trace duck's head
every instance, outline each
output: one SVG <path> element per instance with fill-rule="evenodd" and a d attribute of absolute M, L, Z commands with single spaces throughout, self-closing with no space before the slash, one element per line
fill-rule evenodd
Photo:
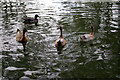
<path fill-rule="evenodd" d="M 21 30 L 17 29 L 17 32 Z"/>
<path fill-rule="evenodd" d="M 61 25 L 60 27 L 59 25 L 57 29 L 62 29 Z"/>
<path fill-rule="evenodd" d="M 39 17 L 36 13 L 35 18 L 36 20 L 38 16 Z"/>

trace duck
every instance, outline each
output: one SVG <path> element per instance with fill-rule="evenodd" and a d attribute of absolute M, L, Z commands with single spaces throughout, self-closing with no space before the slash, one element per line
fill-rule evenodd
<path fill-rule="evenodd" d="M 24 27 L 23 32 L 21 32 L 18 28 L 17 30 L 16 37 L 16 41 L 20 43 L 22 43 L 23 47 L 24 52 L 25 51 L 25 47 L 27 42 L 28 42 L 28 39 L 25 35 L 25 34 L 27 31 L 26 27 L 25 29 Z"/>
<path fill-rule="evenodd" d="M 60 26 L 59 25 L 57 29 L 60 29 L 60 34 L 59 38 L 55 41 L 55 46 L 59 52 L 60 51 L 61 51 L 64 46 L 65 46 L 66 42 L 66 41 L 62 35 L 62 27 Z"/>
<path fill-rule="evenodd" d="M 40 17 L 36 14 L 34 18 L 28 17 L 24 19 L 24 23 L 29 24 L 33 24 L 33 23 L 37 24 L 38 23 L 38 19 L 36 18 Z"/>
<path fill-rule="evenodd" d="M 92 24 L 90 26 L 91 32 L 88 34 L 80 35 L 80 41 L 87 41 L 95 39 L 94 38 L 94 28 Z"/>

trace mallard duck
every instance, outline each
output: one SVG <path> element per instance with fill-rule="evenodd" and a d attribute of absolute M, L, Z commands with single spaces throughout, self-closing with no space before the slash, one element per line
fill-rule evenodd
<path fill-rule="evenodd" d="M 29 24 L 35 23 L 36 25 L 38 23 L 38 19 L 36 18 L 40 17 L 36 14 L 34 18 L 28 17 L 24 19 L 24 23 Z"/>
<path fill-rule="evenodd" d="M 88 34 L 80 35 L 80 41 L 88 41 L 94 39 L 94 28 L 92 24 L 90 26 L 91 31 L 90 34 Z"/>
<path fill-rule="evenodd" d="M 58 50 L 59 50 L 65 46 L 66 42 L 67 41 L 63 38 L 62 33 L 62 27 L 60 26 L 59 25 L 57 29 L 60 29 L 60 34 L 59 38 L 55 41 L 55 45 L 57 49 Z"/>
<path fill-rule="evenodd" d="M 27 36 L 26 38 L 25 34 L 27 31 L 26 27 L 25 29 L 24 27 L 23 32 L 22 32 L 18 29 L 17 28 L 16 40 L 17 42 L 22 43 L 23 47 L 24 52 L 25 50 L 26 43 L 28 42 Z"/>

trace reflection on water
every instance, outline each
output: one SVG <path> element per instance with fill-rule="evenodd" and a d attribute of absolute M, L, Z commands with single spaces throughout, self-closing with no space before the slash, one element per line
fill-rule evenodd
<path fill-rule="evenodd" d="M 43 78 L 120 78 L 120 74 L 118 74 L 118 61 L 120 56 L 119 47 L 120 43 L 118 33 L 119 35 L 119 13 L 120 3 L 112 2 L 84 2 L 86 3 L 78 2 L 69 2 L 49 0 L 45 1 L 46 0 L 29 0 L 23 1 L 19 0 L 15 1 L 12 1 L 4 2 L 0 2 L 1 6 L 0 8 L 2 12 L 0 16 L 0 42 L 0 46 L 2 50 L 2 55 L 0 55 L 0 59 L 2 59 L 2 77 L 10 79 L 19 79 L 26 78 L 30 79 Z M 22 52 L 23 46 L 16 41 L 16 32 L 17 28 L 22 30 L 25 26 L 28 30 L 27 36 L 29 40 L 26 48 L 26 52 Z M 59 37 L 59 30 L 56 29 L 58 25 L 63 26 L 63 35 L 67 42 L 62 52 L 62 54 L 58 54 L 54 44 L 55 40 Z M 95 30 L 95 39 L 91 41 L 87 42 L 80 43 L 79 39 L 79 35 L 91 32 L 89 28 L 90 23 L 93 23 Z M 33 17 L 37 13 L 40 17 L 38 23 L 38 27 L 33 24 L 24 24 L 22 19 L 26 16 Z"/>

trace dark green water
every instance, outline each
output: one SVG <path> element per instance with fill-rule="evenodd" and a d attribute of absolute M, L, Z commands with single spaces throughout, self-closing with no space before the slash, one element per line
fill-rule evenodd
<path fill-rule="evenodd" d="M 17 80 L 26 78 L 30 79 L 51 78 L 84 78 L 120 78 L 119 62 L 120 54 L 120 3 L 114 2 L 65 2 L 64 1 L 55 2 L 55 0 L 28 0 L 24 1 L 16 0 L 6 2 L 4 1 L 0 2 L 0 11 L 1 9 L 0 18 L 0 45 L 2 54 L 0 55 L 1 65 L 0 63 L 1 76 L 5 79 Z M 63 27 L 63 35 L 66 41 L 66 45 L 63 50 L 62 54 L 58 54 L 54 44 L 55 40 L 59 37 L 59 30 L 56 29 L 59 24 Z M 23 50 L 22 44 L 21 44 L 16 41 L 16 31 L 18 27 L 21 31 L 25 26 L 28 30 L 27 36 L 29 40 L 27 44 L 26 50 L 24 53 Z M 94 40 L 83 43 L 80 42 L 79 37 L 82 34 L 89 33 L 90 31 L 89 26 L 91 22 L 94 27 L 95 38 Z M 38 26 L 36 26 L 33 24 L 24 24 L 22 19 L 26 16 L 33 17 L 36 13 L 40 16 Z"/>

